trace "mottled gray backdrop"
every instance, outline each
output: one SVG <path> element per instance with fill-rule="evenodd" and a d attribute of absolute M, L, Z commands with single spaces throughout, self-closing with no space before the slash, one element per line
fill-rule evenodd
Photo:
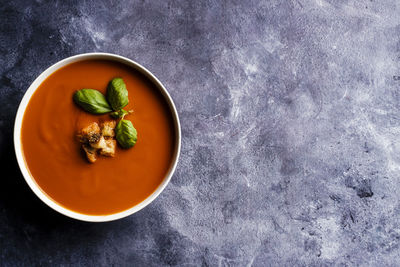
<path fill-rule="evenodd" d="M 0 11 L 0 266 L 58 266 L 167 266 L 400 266 L 400 2 L 395 0 L 380 1 L 372 0 L 174 1 L 9 1 L 1 0 Z M 48 66 L 68 56 L 93 51 L 113 52 L 128 57 L 144 65 L 163 82 L 173 97 L 180 115 L 183 136 L 181 158 L 176 172 L 166 190 L 147 208 L 125 219 L 109 223 L 91 224 L 72 220 L 57 214 L 38 200 L 26 185 L 18 169 L 13 150 L 12 129 L 17 106 L 31 82 Z"/>

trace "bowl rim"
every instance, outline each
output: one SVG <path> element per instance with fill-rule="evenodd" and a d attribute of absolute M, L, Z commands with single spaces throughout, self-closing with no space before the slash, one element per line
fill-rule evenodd
<path fill-rule="evenodd" d="M 16 114 L 14 126 L 14 148 L 18 164 L 25 180 L 35 195 L 51 208 L 60 213 L 71 218 L 83 221 L 92 222 L 104 222 L 111 221 L 123 218 L 133 214 L 144 208 L 157 198 L 167 185 L 174 173 L 178 162 L 181 148 L 181 128 L 178 113 L 174 103 L 170 95 L 162 83 L 148 70 L 140 64 L 126 57 L 110 53 L 98 52 L 78 54 L 61 60 L 50 66 L 44 71 L 34 80 L 25 93 L 20 103 Z M 34 93 L 44 80 L 56 71 L 65 66 L 75 62 L 92 59 L 102 59 L 116 61 L 124 64 L 138 71 L 151 81 L 161 93 L 169 106 L 173 118 L 175 134 L 175 142 L 174 153 L 170 167 L 162 182 L 153 193 L 141 202 L 126 210 L 108 215 L 89 215 L 76 212 L 68 209 L 59 204 L 44 192 L 35 181 L 33 177 L 30 173 L 24 158 L 21 141 L 21 131 L 24 114 L 30 99 Z"/>

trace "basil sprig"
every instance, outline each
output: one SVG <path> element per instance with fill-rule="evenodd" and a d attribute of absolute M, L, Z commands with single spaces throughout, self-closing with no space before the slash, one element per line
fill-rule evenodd
<path fill-rule="evenodd" d="M 112 108 L 116 111 L 120 110 L 126 106 L 129 102 L 128 96 L 128 92 L 126 88 L 126 86 L 122 78 L 113 78 L 109 83 L 107 89 L 107 99 L 109 102 Z"/>
<path fill-rule="evenodd" d="M 105 97 L 102 93 L 96 90 L 92 89 L 81 89 L 74 94 L 73 98 L 75 102 L 76 103 L 85 110 L 91 113 L 96 114 L 102 114 L 107 113 L 112 111 L 112 110 Z"/>
<path fill-rule="evenodd" d="M 109 83 L 107 87 L 107 98 L 99 91 L 92 89 L 82 89 L 74 93 L 73 100 L 86 111 L 95 114 L 99 114 L 110 113 L 110 116 L 116 119 L 121 118 L 115 129 L 117 142 L 124 148 L 129 148 L 135 145 L 137 141 L 137 131 L 133 126 L 131 121 L 123 119 L 126 115 L 133 112 L 132 110 L 128 111 L 123 109 L 129 102 L 126 86 L 122 78 L 114 78 Z"/>
<path fill-rule="evenodd" d="M 137 133 L 136 129 L 132 125 L 131 121 L 122 119 L 119 122 L 115 129 L 116 134 L 116 138 L 119 144 L 124 148 L 129 148 L 135 145 L 137 141 Z"/>

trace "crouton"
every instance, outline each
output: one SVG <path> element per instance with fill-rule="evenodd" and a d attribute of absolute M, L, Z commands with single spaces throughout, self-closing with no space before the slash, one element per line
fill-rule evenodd
<path fill-rule="evenodd" d="M 96 153 L 96 149 L 95 149 L 88 145 L 84 144 L 83 143 L 82 147 L 85 152 L 87 158 L 89 162 L 94 163 L 97 159 Z"/>
<path fill-rule="evenodd" d="M 82 129 L 78 135 L 79 138 L 81 143 L 97 143 L 99 140 L 101 136 L 100 128 L 98 124 L 95 122 L 94 122 Z"/>
<path fill-rule="evenodd" d="M 115 133 L 114 134 L 114 130 L 116 126 L 116 121 L 106 121 L 101 124 L 102 130 L 102 135 L 107 138 L 108 137 L 114 137 Z"/>
<path fill-rule="evenodd" d="M 101 123 L 101 129 L 95 121 L 89 125 L 81 130 L 78 135 L 79 140 L 82 144 L 82 147 L 86 154 L 86 156 L 89 162 L 94 163 L 97 159 L 98 154 L 109 157 L 114 157 L 116 149 L 117 143 L 115 139 L 115 133 L 116 121 L 108 121 Z"/>
<path fill-rule="evenodd" d="M 112 139 L 107 139 L 109 140 L 105 140 L 106 145 L 107 146 L 101 149 L 100 150 L 100 154 L 106 156 L 110 157 L 114 157 L 115 155 L 116 144 L 116 140 Z"/>
<path fill-rule="evenodd" d="M 101 149 L 106 147 L 106 143 L 105 141 L 106 141 L 103 136 L 100 136 L 98 140 L 96 141 L 98 142 L 90 142 L 90 146 L 95 149 Z"/>

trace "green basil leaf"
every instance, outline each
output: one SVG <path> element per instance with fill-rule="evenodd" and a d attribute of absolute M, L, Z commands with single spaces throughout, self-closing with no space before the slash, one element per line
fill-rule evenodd
<path fill-rule="evenodd" d="M 120 120 L 115 130 L 116 134 L 116 138 L 121 147 L 125 148 L 129 148 L 135 145 L 137 141 L 137 133 L 136 129 L 132 125 L 131 121 L 127 120 Z"/>
<path fill-rule="evenodd" d="M 77 104 L 85 110 L 93 114 L 102 114 L 107 113 L 112 111 L 112 110 L 105 97 L 102 93 L 96 90 L 92 89 L 82 89 L 78 91 L 73 95 L 73 98 L 76 104 Z"/>
<path fill-rule="evenodd" d="M 121 118 L 126 115 L 130 113 L 129 112 L 124 110 L 125 109 L 120 109 L 122 110 L 112 112 L 111 114 L 110 112 L 110 116 L 115 119 Z"/>
<path fill-rule="evenodd" d="M 107 99 L 109 102 L 111 106 L 114 111 L 117 111 L 121 109 L 127 105 L 129 101 L 128 98 L 128 92 L 126 88 L 126 86 L 122 78 L 113 78 L 109 83 L 107 89 Z"/>

